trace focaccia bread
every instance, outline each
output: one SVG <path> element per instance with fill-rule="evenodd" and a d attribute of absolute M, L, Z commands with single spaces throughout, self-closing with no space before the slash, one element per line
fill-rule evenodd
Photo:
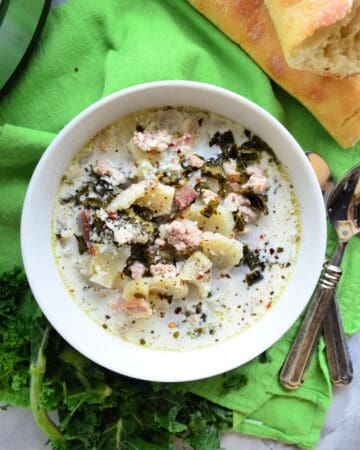
<path fill-rule="evenodd" d="M 264 0 L 276 29 L 287 63 L 293 68 L 301 70 L 308 70 L 315 73 L 342 78 L 356 74 L 360 72 L 360 0 Z"/>
<path fill-rule="evenodd" d="M 190 4 L 210 20 L 221 30 L 244 49 L 274 81 L 302 103 L 319 121 L 342 147 L 351 147 L 360 139 L 360 74 L 344 79 L 339 79 L 317 75 L 308 71 L 301 71 L 290 68 L 286 62 L 272 21 L 263 0 L 188 0 Z"/>

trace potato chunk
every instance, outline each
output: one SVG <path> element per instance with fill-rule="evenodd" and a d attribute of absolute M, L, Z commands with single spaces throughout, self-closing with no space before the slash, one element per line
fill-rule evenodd
<path fill-rule="evenodd" d="M 202 205 L 195 203 L 188 208 L 183 211 L 183 216 L 187 219 L 197 222 L 197 226 L 202 230 L 220 233 L 225 236 L 229 236 L 233 232 L 234 224 L 234 220 L 231 212 L 227 209 L 220 205 L 212 214 L 210 217 L 205 217 L 202 213 L 204 209 L 204 205 Z"/>
<path fill-rule="evenodd" d="M 209 293 L 211 289 L 211 273 L 212 263 L 210 259 L 201 252 L 197 251 L 192 254 L 186 261 L 183 266 L 180 273 L 180 277 L 184 280 L 196 286 L 198 290 L 199 294 L 201 298 L 206 298 Z"/>
<path fill-rule="evenodd" d="M 121 273 L 126 264 L 126 260 L 130 255 L 130 245 L 124 245 L 119 248 L 107 248 L 103 250 L 100 249 L 96 255 L 91 257 L 90 264 L 90 273 L 92 274 L 89 280 L 106 288 L 111 289 L 119 273 Z"/>
<path fill-rule="evenodd" d="M 237 240 L 228 238 L 219 233 L 204 232 L 201 244 L 201 247 L 206 256 L 212 261 L 214 266 L 221 269 L 229 269 L 239 263 L 243 255 L 243 244 Z"/>
<path fill-rule="evenodd" d="M 186 297 L 188 291 L 188 287 L 186 283 L 180 276 L 171 274 L 165 274 L 159 275 L 150 278 L 150 283 L 149 287 L 150 289 L 150 293 L 159 294 L 176 299 L 180 299 Z"/>
<path fill-rule="evenodd" d="M 144 180 L 131 186 L 123 191 L 108 205 L 107 210 L 113 212 L 119 210 L 125 210 L 134 204 L 140 205 L 150 209 L 154 214 L 156 216 L 168 214 L 170 213 L 175 193 L 175 187 L 164 185 L 154 178 L 152 179 Z"/>
<path fill-rule="evenodd" d="M 124 289 L 122 293 L 122 296 L 126 302 L 136 298 L 140 298 L 147 299 L 149 294 L 149 287 L 148 278 L 141 278 L 139 279 L 131 280 L 126 283 Z"/>
<path fill-rule="evenodd" d="M 154 188 L 147 190 L 144 196 L 136 200 L 136 204 L 145 207 L 149 209 L 153 212 L 155 216 L 165 215 L 170 213 L 174 197 L 175 192 L 175 188 L 161 183 L 158 183 Z"/>

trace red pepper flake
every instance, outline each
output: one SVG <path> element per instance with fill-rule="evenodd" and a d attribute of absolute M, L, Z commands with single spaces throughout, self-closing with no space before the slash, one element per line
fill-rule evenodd
<path fill-rule="evenodd" d="M 265 235 L 263 234 L 262 233 L 259 237 L 260 239 L 264 239 Z"/>
<path fill-rule="evenodd" d="M 175 322 L 170 322 L 168 325 L 169 328 L 171 329 L 176 328 L 176 326 Z"/>
<path fill-rule="evenodd" d="M 196 277 L 197 280 L 201 280 L 204 276 L 204 274 L 199 273 Z"/>
<path fill-rule="evenodd" d="M 272 302 L 270 302 L 266 305 L 266 309 L 270 309 L 272 305 Z"/>
<path fill-rule="evenodd" d="M 108 217 L 113 220 L 115 220 L 119 218 L 117 213 L 115 212 L 108 212 Z"/>
<path fill-rule="evenodd" d="M 163 318 L 165 317 L 165 312 L 161 311 L 163 312 L 160 312 L 160 317 Z"/>
<path fill-rule="evenodd" d="M 88 248 L 89 252 L 92 256 L 96 256 L 97 252 L 96 253 L 96 248 L 92 245 L 91 244 Z"/>
<path fill-rule="evenodd" d="M 174 312 L 175 314 L 179 314 L 182 310 L 183 309 L 179 306 L 175 308 Z"/>

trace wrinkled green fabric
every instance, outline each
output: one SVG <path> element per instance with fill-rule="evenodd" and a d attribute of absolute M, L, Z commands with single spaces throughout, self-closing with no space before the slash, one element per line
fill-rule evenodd
<path fill-rule="evenodd" d="M 337 178 L 360 160 L 360 146 L 343 151 L 312 116 L 298 102 L 272 83 L 257 65 L 236 45 L 182 0 L 72 0 L 51 11 L 40 43 L 25 70 L 18 78 L 12 89 L 0 102 L 0 272 L 4 271 L 21 262 L 19 235 L 20 214 L 26 188 L 33 170 L 42 153 L 58 131 L 72 118 L 91 103 L 121 88 L 148 81 L 172 79 L 198 80 L 224 87 L 241 94 L 259 104 L 284 123 L 305 149 L 317 151 L 326 158 Z M 268 351 L 272 361 L 263 363 L 257 358 L 233 372 L 246 375 L 249 382 L 241 388 L 224 394 L 222 386 L 226 375 L 222 375 L 205 380 L 183 384 L 185 388 L 234 410 L 233 430 L 311 448 L 316 445 L 331 398 L 331 390 L 322 341 L 310 368 L 304 386 L 294 392 L 287 391 L 278 383 L 278 373 L 298 327 L 299 321 Z M 349 245 L 343 264 L 344 273 L 339 290 L 342 311 L 347 333 L 355 333 L 360 327 L 360 306 L 353 301 L 360 291 L 359 277 L 355 275 L 360 262 L 360 240 L 355 238 Z M 329 251 L 334 247 L 335 236 L 330 228 Z"/>

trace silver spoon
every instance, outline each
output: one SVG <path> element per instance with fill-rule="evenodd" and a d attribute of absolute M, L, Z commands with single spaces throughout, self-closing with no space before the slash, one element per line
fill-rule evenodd
<path fill-rule="evenodd" d="M 338 235 L 338 244 L 328 264 L 327 263 L 310 302 L 310 305 L 290 351 L 281 370 L 280 377 L 281 383 L 289 389 L 296 389 L 302 384 L 302 380 L 316 346 L 332 297 L 342 273 L 340 266 L 347 243 L 354 236 L 360 233 L 360 163 L 348 172 L 344 176 L 337 184 L 330 195 L 327 204 L 328 216 Z"/>
<path fill-rule="evenodd" d="M 348 385 L 353 380 L 353 368 L 347 340 L 344 330 L 338 304 L 337 296 L 335 291 L 330 302 L 330 306 L 323 325 L 323 332 L 325 341 L 327 358 L 330 375 L 333 384 L 340 387 Z M 325 160 L 318 154 L 314 152 L 307 152 L 307 156 L 318 179 L 323 195 L 325 203 L 334 187 L 335 183 L 329 167 Z"/>

